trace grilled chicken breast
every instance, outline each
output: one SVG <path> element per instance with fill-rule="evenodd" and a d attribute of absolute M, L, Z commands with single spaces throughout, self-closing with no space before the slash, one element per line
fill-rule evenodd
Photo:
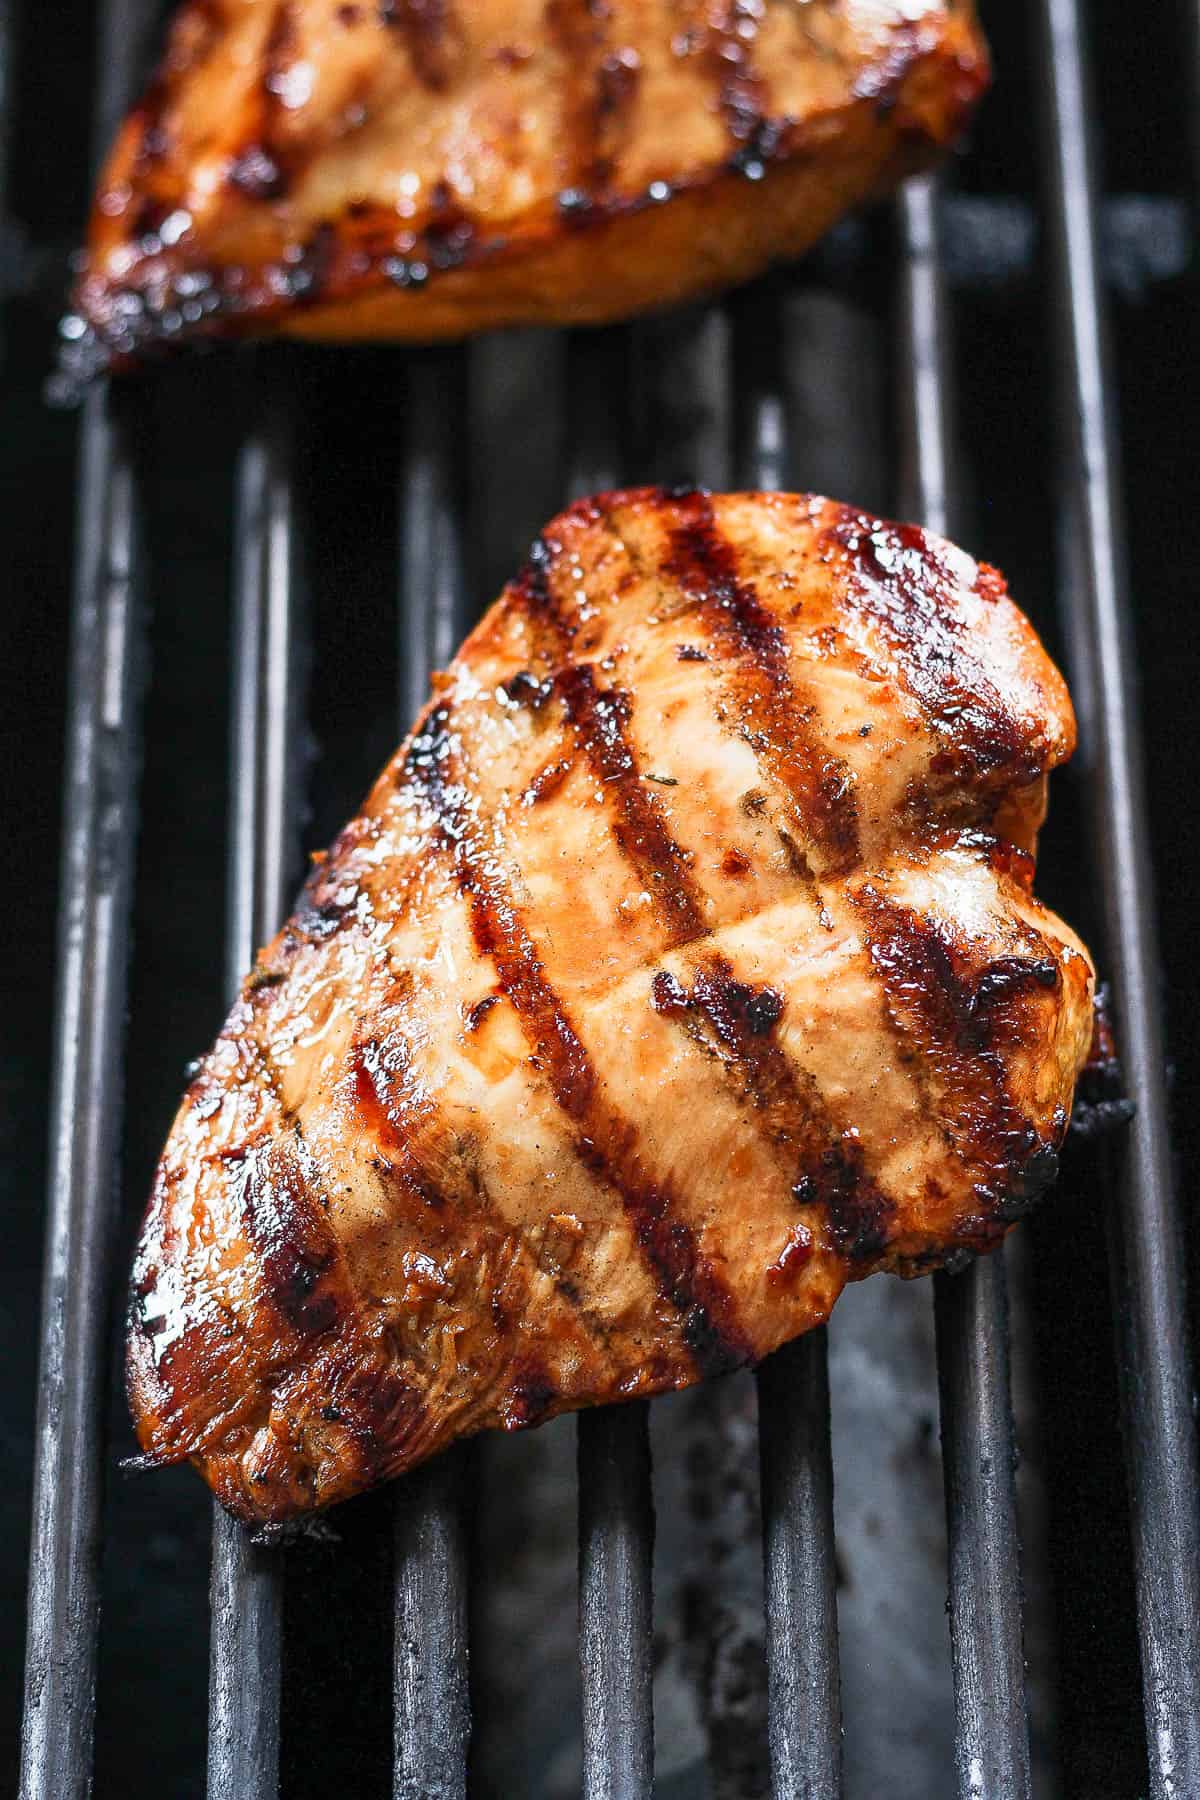
<path fill-rule="evenodd" d="M 845 1282 L 884 1268 L 910 1275 L 994 1246 L 1051 1178 L 1092 1032 L 1093 969 L 1079 939 L 1030 892 L 1048 771 L 1072 752 L 1075 725 L 1065 686 L 997 574 L 941 540 L 811 497 L 632 491 L 581 501 L 555 521 L 467 643 L 360 813 L 313 869 L 293 917 L 264 953 L 184 1099 L 161 1162 L 137 1254 L 128 1342 L 129 1393 L 142 1445 L 153 1461 L 191 1458 L 238 1517 L 273 1522 L 345 1498 L 483 1427 L 526 1427 L 565 1409 L 671 1389 L 756 1358 L 826 1318 Z"/>
<path fill-rule="evenodd" d="M 368 0 L 189 0 L 176 20 L 158 80 L 123 126 L 100 181 L 76 303 L 94 346 L 125 357 L 151 342 L 195 333 L 281 331 L 309 337 L 433 339 L 509 323 L 604 321 L 730 284 L 807 247 L 846 209 L 928 160 L 956 137 L 987 79 L 987 53 L 967 0 L 473 0 Z"/>

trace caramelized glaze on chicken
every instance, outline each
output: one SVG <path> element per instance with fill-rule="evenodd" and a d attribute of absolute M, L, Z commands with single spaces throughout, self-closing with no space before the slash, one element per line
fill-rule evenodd
<path fill-rule="evenodd" d="M 102 349 L 127 357 L 149 342 L 200 333 L 278 330 L 311 337 L 432 339 L 508 323 L 606 320 L 716 289 L 808 247 L 845 210 L 931 158 L 956 137 L 987 80 L 987 54 L 967 0 L 605 0 L 368 0 L 189 0 L 177 18 L 157 81 L 123 126 L 100 180 L 76 304 Z"/>
<path fill-rule="evenodd" d="M 280 1521 L 396 1475 L 464 1433 L 528 1426 L 566 1409 L 671 1389 L 757 1358 L 826 1318 L 845 1283 L 884 1268 L 910 1275 L 994 1246 L 1051 1179 L 1092 1031 L 1093 968 L 1079 940 L 1030 891 L 1048 772 L 1072 752 L 1075 725 L 1065 686 L 997 573 L 939 539 L 811 497 L 632 491 L 581 501 L 547 527 L 524 570 L 474 632 L 358 816 L 316 865 L 291 920 L 264 953 L 184 1100 L 162 1159 L 136 1259 L 128 1346 L 129 1390 L 142 1444 L 153 1460 L 194 1459 L 226 1506 L 246 1520 Z"/>

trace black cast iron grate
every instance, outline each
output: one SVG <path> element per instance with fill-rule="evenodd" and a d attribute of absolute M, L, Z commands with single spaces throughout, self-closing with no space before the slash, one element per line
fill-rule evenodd
<path fill-rule="evenodd" d="M 1172 1198 L 1138 726 L 1131 695 L 1121 522 L 1080 0 L 1040 0 L 1030 37 L 1042 91 L 1039 136 L 1062 389 L 1056 400 L 1070 557 L 1060 576 L 1063 625 L 1080 705 L 1095 861 L 1103 886 L 1107 955 L 1136 1120 L 1113 1161 L 1110 1233 L 1151 1792 L 1160 1800 L 1200 1795 L 1200 1542 L 1181 1256 Z M 21 1794 L 28 1800 L 73 1800 L 91 1788 L 108 1301 L 113 1279 L 109 1196 L 119 1136 L 123 1023 L 139 790 L 140 689 L 138 391 L 95 390 L 82 410 L 48 1239 L 44 1295 Z M 1003 1258 L 1000 1254 L 935 1283 L 959 1794 L 992 1798 L 1031 1793 Z M 305 671 L 288 395 L 267 393 L 235 472 L 232 807 L 229 827 L 227 969 L 231 986 L 285 911 L 297 832 L 294 773 Z M 841 1736 L 826 1334 L 818 1331 L 774 1356 L 758 1375 L 772 1786 L 776 1796 L 840 1793 Z M 646 1408 L 638 1405 L 582 1417 L 578 1425 L 583 1787 L 590 1800 L 632 1800 L 652 1787 L 652 1486 Z M 451 1454 L 397 1486 L 394 1517 L 394 1795 L 450 1800 L 467 1793 L 469 1572 L 462 1457 Z M 657 334 L 653 367 L 637 365 L 664 472 L 715 484 L 805 486 L 806 454 L 791 421 L 770 287 Z M 470 622 L 461 448 L 470 430 L 466 357 L 451 350 L 411 358 L 398 508 L 400 539 L 398 732 Z M 207 1790 L 214 1800 L 267 1800 L 279 1790 L 282 1600 L 280 1563 L 217 1512 L 214 1522 Z M 896 202 L 898 506 L 937 530 L 953 530 L 958 509 L 948 422 L 953 410 L 938 185 L 919 179 Z M 567 486 L 575 492 L 617 483 L 625 466 L 611 395 L 629 381 L 637 328 L 570 338 Z M 142 0 L 107 0 L 101 48 L 98 141 L 104 142 L 140 68 L 148 11 Z M 720 406 L 697 417 L 678 396 L 717 389 L 737 394 L 732 432 Z"/>

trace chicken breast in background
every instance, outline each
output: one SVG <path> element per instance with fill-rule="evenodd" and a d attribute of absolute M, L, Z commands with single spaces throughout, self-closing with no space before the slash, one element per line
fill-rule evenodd
<path fill-rule="evenodd" d="M 826 1318 L 844 1284 L 880 1268 L 911 1274 L 993 1247 L 1050 1180 L 1092 1034 L 1093 969 L 1081 943 L 1030 891 L 1048 772 L 1072 752 L 1075 726 L 1065 685 L 996 573 L 940 540 L 810 497 L 630 491 L 579 502 L 547 528 L 528 565 L 475 630 L 361 812 L 314 868 L 293 917 L 265 952 L 184 1100 L 163 1156 L 137 1254 L 128 1342 L 129 1389 L 141 1444 L 153 1460 L 194 1459 L 226 1506 L 245 1520 L 281 1521 L 397 1474 L 464 1433 L 534 1424 L 562 1410 L 670 1389 L 756 1358 Z"/>
<path fill-rule="evenodd" d="M 190 0 L 177 16 L 158 78 L 121 130 L 100 181 L 90 223 L 88 261 L 74 296 L 94 353 L 130 357 L 150 343 L 204 333 L 280 332 L 319 338 L 441 339 L 507 323 L 606 321 L 723 287 L 808 248 L 843 212 L 931 160 L 956 138 L 988 79 L 987 53 L 968 0 L 605 0 L 443 0 L 435 5 L 409 0 Z"/>

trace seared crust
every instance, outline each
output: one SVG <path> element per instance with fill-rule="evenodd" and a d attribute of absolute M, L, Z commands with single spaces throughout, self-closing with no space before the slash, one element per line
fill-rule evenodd
<path fill-rule="evenodd" d="M 101 178 L 90 223 L 88 264 L 74 297 L 96 347 L 125 358 L 152 342 L 200 334 L 278 331 L 319 338 L 442 339 L 505 323 L 604 321 L 722 287 L 809 247 L 842 212 L 929 160 L 956 137 L 988 78 L 986 51 L 967 0 L 888 6 L 871 1 L 675 0 L 496 0 L 339 4 L 334 0 L 189 0 L 176 19 L 161 71 L 140 107 L 125 121 Z"/>
<path fill-rule="evenodd" d="M 267 949 L 184 1100 L 161 1162 L 135 1265 L 128 1344 L 129 1398 L 149 1458 L 195 1460 L 227 1507 L 247 1520 L 283 1520 L 397 1474 L 465 1432 L 530 1425 L 565 1409 L 678 1387 L 765 1353 L 827 1317 L 844 1283 L 885 1267 L 909 1274 L 992 1247 L 1050 1180 L 1091 1036 L 1093 972 L 1085 949 L 1030 892 L 1048 772 L 1072 752 L 1075 726 L 1065 686 L 997 574 L 940 540 L 810 497 L 631 491 L 580 502 L 546 528 L 525 569 L 475 630 L 361 812 L 312 872 L 292 919 Z"/>

